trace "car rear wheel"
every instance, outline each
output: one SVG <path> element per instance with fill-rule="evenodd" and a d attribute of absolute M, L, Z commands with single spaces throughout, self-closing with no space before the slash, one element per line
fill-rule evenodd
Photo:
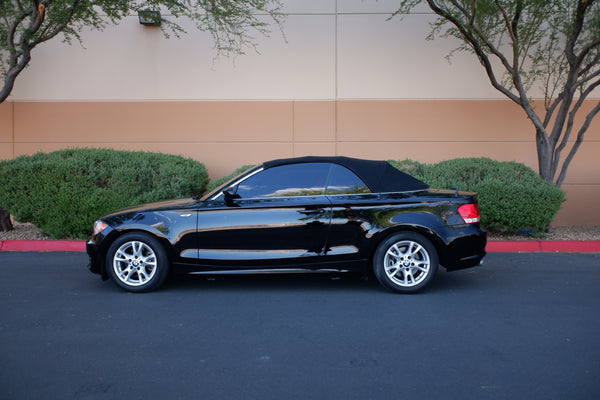
<path fill-rule="evenodd" d="M 422 289 L 432 281 L 438 269 L 438 258 L 436 250 L 428 239 L 414 232 L 402 232 L 389 237 L 380 244 L 375 253 L 373 261 L 373 267 L 375 275 L 380 283 L 385 287 L 400 293 L 413 293 Z"/>
<path fill-rule="evenodd" d="M 135 292 L 146 292 L 154 290 L 163 284 L 168 274 L 168 258 L 164 249 L 156 239 L 149 235 L 142 233 L 128 233 L 119 238 L 111 245 L 107 254 L 106 264 L 109 275 L 113 281 L 120 287 L 128 291 Z"/>

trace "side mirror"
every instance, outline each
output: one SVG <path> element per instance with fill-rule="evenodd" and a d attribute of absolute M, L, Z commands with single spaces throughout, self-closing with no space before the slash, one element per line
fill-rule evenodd
<path fill-rule="evenodd" d="M 237 186 L 232 189 L 234 189 L 233 193 L 229 190 L 232 188 L 228 188 L 228 189 L 223 191 L 224 199 L 227 206 L 232 207 L 239 207 L 239 205 L 235 204 L 234 200 L 237 199 L 241 198 L 241 196 L 237 194 Z"/>

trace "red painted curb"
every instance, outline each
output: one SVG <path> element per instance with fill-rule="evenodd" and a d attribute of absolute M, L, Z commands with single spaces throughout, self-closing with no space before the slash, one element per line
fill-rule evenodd
<path fill-rule="evenodd" d="M 541 251 L 541 247 L 538 241 L 488 241 L 486 248 L 486 252 L 537 252 Z"/>
<path fill-rule="evenodd" d="M 600 241 L 541 241 L 541 251 L 548 252 L 562 251 L 577 252 L 600 252 Z"/>
<path fill-rule="evenodd" d="M 487 244 L 486 251 L 491 252 L 600 252 L 600 241 L 489 241 Z"/>
<path fill-rule="evenodd" d="M 600 252 L 600 241 L 488 241 L 486 249 L 487 252 Z M 86 242 L 74 240 L 57 241 L 49 240 L 8 240 L 6 241 L 0 241 L 0 251 L 75 251 L 84 252 Z"/>
<path fill-rule="evenodd" d="M 67 240 L 63 241 L 45 240 L 8 240 L 6 241 L 0 241 L 0 251 L 85 251 L 85 241 L 81 241 Z"/>

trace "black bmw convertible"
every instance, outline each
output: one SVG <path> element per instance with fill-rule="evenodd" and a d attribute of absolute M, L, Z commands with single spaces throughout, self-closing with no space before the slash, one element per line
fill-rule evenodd
<path fill-rule="evenodd" d="M 157 203 L 119 211 L 96 220 L 92 238 L 87 244 L 91 271 L 113 281 L 123 289 L 134 292 L 151 291 L 161 286 L 170 272 L 218 274 L 227 273 L 324 272 L 372 272 L 382 285 L 396 292 L 407 293 L 419 291 L 432 281 L 440 265 L 451 271 L 479 265 L 485 255 L 486 234 L 479 226 L 480 218 L 476 195 L 472 193 L 431 189 L 425 183 L 395 168 L 387 162 L 341 157 L 303 157 L 270 161 L 251 169 L 199 199 L 186 199 Z"/>

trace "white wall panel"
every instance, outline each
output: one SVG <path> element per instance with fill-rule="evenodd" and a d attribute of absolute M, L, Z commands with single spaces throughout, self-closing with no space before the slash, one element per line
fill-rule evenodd
<path fill-rule="evenodd" d="M 156 91 L 156 66 L 153 60 L 158 57 L 157 48 L 161 34 L 159 30 L 142 27 L 137 21 L 137 17 L 128 17 L 116 27 L 109 27 L 103 32 L 92 31 L 82 34 L 84 49 L 76 41 L 70 46 L 57 40 L 50 41 L 34 49 L 29 67 L 17 78 L 11 100 L 74 100 L 97 99 L 122 99 L 125 93 L 134 93 L 133 98 L 143 99 L 155 97 Z"/>
<path fill-rule="evenodd" d="M 91 31 L 82 35 L 85 49 L 76 43 L 71 46 L 56 40 L 44 44 L 34 50 L 30 67 L 17 78 L 11 100 L 73 100 L 255 100 L 406 99 L 496 99 L 505 97 L 491 87 L 486 75 L 474 56 L 467 54 L 456 54 L 450 62 L 444 58 L 457 44 L 449 39 L 425 40 L 434 16 L 429 13 L 417 13 L 387 21 L 387 17 L 397 6 L 396 0 L 286 0 L 285 11 L 290 13 L 284 26 L 286 41 L 277 27 L 273 25 L 270 37 L 257 36 L 259 54 L 248 48 L 246 54 L 235 58 L 215 58 L 212 39 L 208 33 L 199 32 L 188 21 L 187 34 L 179 38 L 164 39 L 159 29 L 140 26 L 136 16 L 128 17 L 117 26 L 110 26 L 103 32 Z"/>
<path fill-rule="evenodd" d="M 336 0 L 282 0 L 283 4 L 284 2 L 283 12 L 289 14 L 335 14 Z"/>
<path fill-rule="evenodd" d="M 333 98 L 335 91 L 335 15 L 289 15 L 284 28 L 287 42 L 275 26 L 269 38 L 257 37 L 259 54 L 249 48 L 244 56 L 215 59 L 212 40 L 208 33 L 197 32 L 190 23 L 186 28 L 189 33 L 181 38 L 163 39 L 159 29 L 141 26 L 133 16 L 101 32 L 93 31 L 83 34 L 85 50 L 77 44 L 69 46 L 59 41 L 48 42 L 34 51 L 31 65 L 17 80 L 11 100 L 84 100 L 259 99 L 312 99 Z"/>
<path fill-rule="evenodd" d="M 444 57 L 453 48 L 453 41 L 446 39 L 431 41 L 426 40 L 432 16 L 423 14 L 405 16 L 403 20 L 397 19 L 389 21 L 382 15 L 366 15 L 343 15 L 339 17 L 338 38 L 338 96 L 342 98 L 421 99 L 490 98 L 501 98 L 500 94 L 491 87 L 482 68 L 473 56 L 465 54 L 458 54 L 453 57 L 450 64 Z"/>
<path fill-rule="evenodd" d="M 158 62 L 160 87 L 159 92 L 162 98 L 173 99 L 177 98 L 192 99 L 320 99 L 333 97 L 335 88 L 334 17 L 329 15 L 290 15 L 284 27 L 287 44 L 278 30 L 274 30 L 270 38 L 260 40 L 258 48 L 259 54 L 248 48 L 246 54 L 233 59 L 223 58 L 215 59 L 210 51 L 212 43 L 209 37 L 196 35 L 186 37 L 176 43 L 162 41 L 160 52 L 162 59 Z M 172 71 L 177 71 L 175 75 L 187 78 L 177 86 L 168 84 L 169 77 L 173 76 Z"/>
<path fill-rule="evenodd" d="M 399 9 L 399 0 L 337 0 L 338 13 L 386 13 L 391 14 Z M 420 4 L 411 11 L 414 13 L 422 13 L 424 12 L 431 13 L 431 10 L 424 4 Z"/>

